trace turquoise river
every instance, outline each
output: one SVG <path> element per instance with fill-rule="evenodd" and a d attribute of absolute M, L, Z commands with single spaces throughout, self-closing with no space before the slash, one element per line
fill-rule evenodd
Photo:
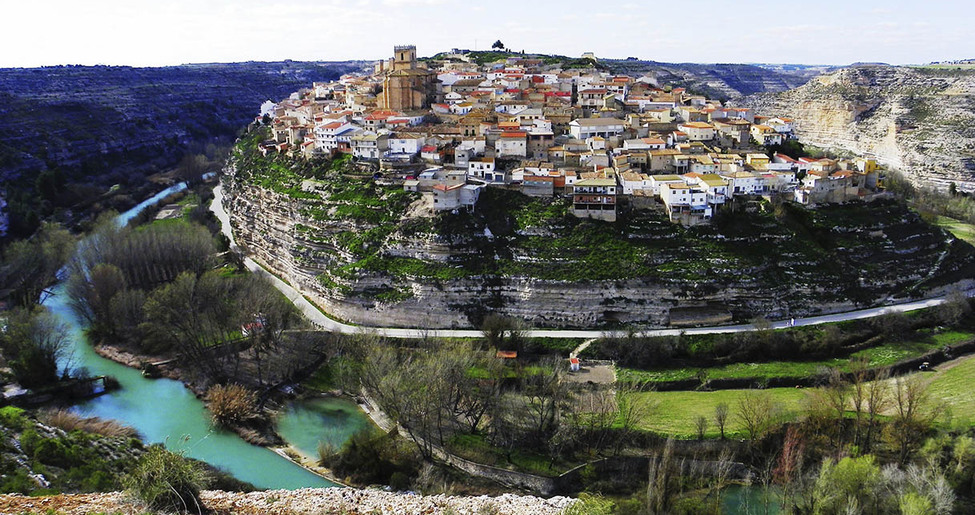
<path fill-rule="evenodd" d="M 83 325 L 69 306 L 62 281 L 44 303 L 70 330 L 70 350 L 63 365 L 73 369 L 85 369 L 91 375 L 111 375 L 120 381 L 121 389 L 77 405 L 72 409 L 82 415 L 113 419 L 136 429 L 147 443 L 163 443 L 169 448 L 206 462 L 260 488 L 269 489 L 291 489 L 335 486 L 335 484 L 309 471 L 268 449 L 249 444 L 235 434 L 212 427 L 208 413 L 201 401 L 179 382 L 167 379 L 146 379 L 139 371 L 103 358 L 94 352 L 85 335 Z M 338 447 L 356 430 L 369 424 L 367 417 L 351 402 L 337 399 L 317 399 L 289 403 L 278 419 L 283 437 L 303 453 L 314 457 L 319 440 Z M 181 185 L 166 190 L 119 216 L 119 223 L 125 223 L 143 209 L 175 191 L 183 189 Z"/>

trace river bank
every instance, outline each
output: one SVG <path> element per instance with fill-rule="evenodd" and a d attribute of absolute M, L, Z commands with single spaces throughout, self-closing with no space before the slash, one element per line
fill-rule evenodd
<path fill-rule="evenodd" d="M 136 429 L 144 442 L 164 444 L 169 449 L 206 463 L 258 488 L 273 489 L 330 487 L 336 484 L 315 474 L 265 447 L 252 446 L 237 435 L 213 426 L 210 414 L 194 391 L 186 387 L 183 382 L 164 377 L 149 380 L 141 374 L 141 356 L 126 349 L 103 348 L 102 353 L 111 353 L 115 350 L 126 350 L 108 358 L 101 356 L 89 341 L 85 322 L 72 309 L 63 279 L 49 290 L 51 294 L 42 303 L 67 330 L 67 346 L 58 365 L 69 373 L 81 373 L 91 376 L 113 376 L 122 386 L 119 390 L 74 404 L 69 410 L 80 416 L 115 420 L 122 424 Z M 124 225 L 148 206 L 185 187 L 181 184 L 162 191 L 115 218 L 118 225 Z M 179 371 L 174 371 L 179 376 L 187 377 Z"/>
<path fill-rule="evenodd" d="M 337 478 L 329 469 L 320 466 L 314 456 L 309 455 L 296 446 L 289 443 L 276 431 L 276 421 L 285 414 L 285 406 L 280 402 L 275 402 L 260 415 L 261 426 L 268 430 L 260 434 L 256 434 L 252 426 L 236 426 L 225 428 L 232 431 L 249 443 L 266 448 L 308 471 L 337 484 L 345 487 L 349 486 Z M 100 356 L 125 366 L 141 371 L 147 362 L 152 363 L 171 360 L 171 356 L 137 354 L 121 346 L 104 343 L 94 347 L 94 351 Z M 160 376 L 180 382 L 199 399 L 204 399 L 206 389 L 201 383 L 185 379 L 184 371 L 174 363 L 157 368 Z M 334 393 L 309 394 L 297 398 L 315 399 L 320 398 L 342 398 Z"/>

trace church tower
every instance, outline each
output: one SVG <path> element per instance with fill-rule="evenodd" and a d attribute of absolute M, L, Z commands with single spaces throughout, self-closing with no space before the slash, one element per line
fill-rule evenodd
<path fill-rule="evenodd" d="M 436 74 L 428 69 L 419 67 L 416 58 L 416 47 L 412 45 L 394 46 L 394 53 L 390 70 L 386 72 L 383 82 L 383 91 L 379 101 L 382 108 L 400 111 L 414 111 L 428 108 L 436 92 Z"/>

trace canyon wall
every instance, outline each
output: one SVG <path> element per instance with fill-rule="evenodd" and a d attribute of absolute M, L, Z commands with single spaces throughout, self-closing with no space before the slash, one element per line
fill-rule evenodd
<path fill-rule="evenodd" d="M 496 313 L 520 319 L 535 327 L 658 327 L 670 325 L 676 307 L 684 318 L 703 320 L 722 313 L 744 322 L 760 316 L 774 319 L 842 311 L 881 302 L 893 295 L 929 294 L 953 281 L 974 275 L 970 247 L 929 225 L 894 202 L 880 201 L 871 207 L 838 207 L 816 213 L 797 207 L 782 215 L 782 223 L 769 213 L 738 214 L 750 227 L 682 229 L 650 211 L 624 214 L 625 234 L 604 242 L 583 240 L 574 246 L 544 246 L 588 227 L 593 233 L 621 231 L 620 225 L 571 219 L 559 228 L 545 223 L 508 231 L 474 223 L 499 213 L 422 213 L 423 198 L 394 186 L 378 187 L 365 177 L 358 182 L 381 193 L 369 203 L 384 207 L 400 202 L 407 207 L 376 223 L 345 213 L 363 209 L 345 193 L 328 192 L 329 182 L 304 181 L 301 191 L 256 185 L 252 171 L 239 172 L 233 159 L 223 180 L 225 203 L 238 243 L 263 266 L 302 290 L 309 298 L 333 316 L 362 325 L 437 328 L 476 327 L 485 314 Z M 492 192 L 481 203 L 490 204 L 493 195 L 521 195 L 513 192 Z M 621 270 L 618 275 L 603 274 L 600 266 Z M 581 267 L 592 272 L 592 281 L 576 272 Z M 809 225 L 798 232 L 787 227 L 792 223 Z M 451 224 L 464 226 L 459 232 L 448 229 Z M 843 219 L 847 227 L 835 227 Z"/>
<path fill-rule="evenodd" d="M 754 108 L 758 114 L 793 118 L 796 122 L 796 131 L 802 142 L 842 153 L 875 153 L 881 163 L 902 171 L 913 183 L 944 185 L 955 181 L 960 189 L 975 190 L 975 70 L 898 67 L 882 65 L 858 65 L 814 78 L 804 85 L 786 92 L 757 94 L 741 99 L 738 104 Z"/>

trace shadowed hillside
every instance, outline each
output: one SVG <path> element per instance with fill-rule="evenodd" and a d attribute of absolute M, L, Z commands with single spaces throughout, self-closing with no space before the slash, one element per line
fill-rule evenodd
<path fill-rule="evenodd" d="M 277 101 L 313 81 L 334 80 L 343 74 L 360 69 L 363 63 L 351 62 L 329 63 L 247 63 L 190 65 L 156 68 L 67 66 L 0 70 L 0 181 L 6 191 L 11 235 L 29 234 L 39 219 L 105 192 L 112 185 L 135 188 L 144 185 L 145 177 L 173 166 L 187 152 L 202 152 L 208 143 L 229 145 L 239 130 L 258 114 L 257 107 L 268 98 Z M 47 170 L 42 186 L 37 178 Z"/>

